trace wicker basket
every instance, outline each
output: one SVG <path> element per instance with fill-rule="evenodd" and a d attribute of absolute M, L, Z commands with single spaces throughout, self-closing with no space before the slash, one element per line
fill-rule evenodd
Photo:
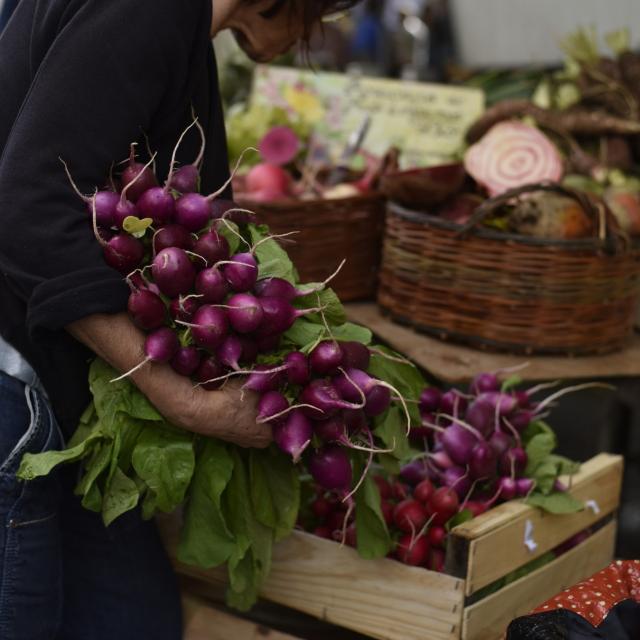
<path fill-rule="evenodd" d="M 556 353 L 576 355 L 609 352 L 622 347 L 633 331 L 635 310 L 640 296 L 640 247 L 636 241 L 621 248 L 609 235 L 607 240 L 589 239 L 570 241 L 543 240 L 479 228 L 462 233 L 459 226 L 428 214 L 410 211 L 389 203 L 378 299 L 379 305 L 397 321 L 446 339 L 469 343 L 477 347 L 528 353 Z"/>
<path fill-rule="evenodd" d="M 286 201 L 266 204 L 253 202 L 244 204 L 257 214 L 258 222 L 268 225 L 273 233 L 299 232 L 286 248 L 299 273 L 302 282 L 317 282 L 325 280 L 338 266 L 343 259 L 348 260 L 331 285 L 342 301 L 375 298 L 384 227 L 385 205 L 384 197 L 378 194 L 361 196 L 336 200 Z"/>

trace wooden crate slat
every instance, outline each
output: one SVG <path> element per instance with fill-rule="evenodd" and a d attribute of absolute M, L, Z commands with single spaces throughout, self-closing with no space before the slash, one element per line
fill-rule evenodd
<path fill-rule="evenodd" d="M 279 632 L 243 619 L 211 606 L 206 601 L 191 595 L 184 595 L 182 601 L 185 624 L 183 640 L 300 640 L 292 635 Z"/>
<path fill-rule="evenodd" d="M 550 550 L 577 533 L 593 525 L 618 507 L 622 478 L 623 461 L 620 456 L 601 454 L 583 464 L 580 473 L 574 477 L 571 493 L 578 499 L 584 501 L 595 501 L 597 509 L 588 508 L 579 513 L 567 515 L 553 515 L 517 502 L 503 504 L 480 517 L 455 529 L 456 541 L 452 544 L 449 569 L 456 575 L 466 575 L 465 594 L 469 595 Z M 532 526 L 531 537 L 538 547 L 532 551 L 524 543 L 525 531 L 528 521 Z M 468 541 L 467 553 L 459 553 L 460 539 Z M 455 566 L 457 562 L 467 563 L 467 566 Z M 495 549 L 501 549 L 497 555 Z"/>
<path fill-rule="evenodd" d="M 547 565 L 509 585 L 498 592 L 465 609 L 462 636 L 463 640 L 499 640 L 511 620 L 527 613 L 565 589 L 584 580 L 605 567 L 612 561 L 615 547 L 616 522 L 612 521 L 599 530 L 591 537 L 581 544 Z"/>

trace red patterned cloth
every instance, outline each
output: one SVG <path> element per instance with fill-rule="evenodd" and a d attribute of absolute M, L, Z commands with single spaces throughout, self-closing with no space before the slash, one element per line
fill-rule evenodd
<path fill-rule="evenodd" d="M 565 609 L 579 615 L 595 627 L 599 626 L 613 607 L 624 600 L 634 600 L 640 603 L 640 560 L 633 561 L 616 561 L 600 572 L 581 583 L 565 590 L 536 609 L 533 613 L 542 613 L 554 610 Z"/>

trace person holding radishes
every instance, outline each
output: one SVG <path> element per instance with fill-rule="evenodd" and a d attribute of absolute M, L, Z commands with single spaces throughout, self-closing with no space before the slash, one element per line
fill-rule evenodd
<path fill-rule="evenodd" d="M 134 156 L 144 157 L 146 147 L 155 149 L 158 175 L 166 175 L 175 141 L 196 114 L 207 142 L 201 172 L 203 192 L 211 193 L 228 179 L 225 137 L 211 36 L 230 28 L 243 50 L 254 60 L 267 61 L 309 37 L 314 26 L 328 14 L 354 6 L 358 0 L 48 0 L 21 0 L 0 41 L 0 205 L 0 584 L 0 639 L 5 640 L 137 640 L 145 638 L 176 640 L 183 636 L 177 585 L 153 525 L 127 515 L 105 530 L 98 516 L 82 509 L 72 493 L 73 472 L 26 484 L 14 477 L 23 453 L 57 449 L 75 428 L 88 401 L 87 364 L 96 354 L 123 373 L 140 362 L 144 337 L 125 313 L 129 290 L 119 273 L 106 265 L 87 221 L 87 211 L 70 188 L 58 157 L 70 160 L 76 182 L 84 194 L 95 191 L 112 159 L 126 156 L 131 142 L 135 141 Z M 271 441 L 270 429 L 256 422 L 256 401 L 231 383 L 222 391 L 208 393 L 166 367 L 150 363 L 132 374 L 132 380 L 170 422 L 183 428 L 248 447 L 266 447 Z M 198 153 L 200 142 L 195 127 L 180 146 L 179 162 L 187 165 Z"/>

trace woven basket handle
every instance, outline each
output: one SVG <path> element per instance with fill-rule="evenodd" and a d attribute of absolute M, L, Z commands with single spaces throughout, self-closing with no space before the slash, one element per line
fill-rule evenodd
<path fill-rule="evenodd" d="M 607 245 L 607 240 L 612 238 L 615 249 L 628 246 L 629 240 L 627 236 L 621 229 L 617 219 L 604 202 L 596 204 L 586 193 L 552 182 L 543 182 L 523 186 L 511 189 L 499 195 L 484 201 L 474 212 L 469 220 L 458 233 L 459 236 L 466 235 L 491 214 L 512 200 L 525 194 L 540 191 L 557 193 L 575 199 L 594 224 L 594 228 L 598 231 L 596 239 L 603 247 Z"/>

